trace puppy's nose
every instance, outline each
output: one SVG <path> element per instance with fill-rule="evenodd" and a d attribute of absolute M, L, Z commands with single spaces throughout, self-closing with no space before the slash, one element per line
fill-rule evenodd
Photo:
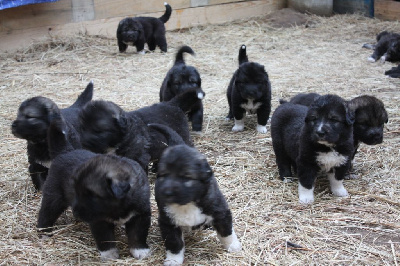
<path fill-rule="evenodd" d="M 319 138 L 323 138 L 326 134 L 325 130 L 321 129 L 323 128 L 318 128 L 320 129 L 317 129 L 316 133 Z"/>

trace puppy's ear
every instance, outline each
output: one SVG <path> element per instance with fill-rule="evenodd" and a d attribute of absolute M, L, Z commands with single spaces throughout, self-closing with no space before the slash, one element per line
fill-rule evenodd
<path fill-rule="evenodd" d="M 203 159 L 201 163 L 201 181 L 206 182 L 206 183 L 210 181 L 213 176 L 213 172 L 211 168 L 206 159 Z"/>
<path fill-rule="evenodd" d="M 131 186 L 129 182 L 116 180 L 113 178 L 107 177 L 107 181 L 109 188 L 112 193 L 113 196 L 118 199 L 121 199 L 125 197 L 131 188 Z"/>
<path fill-rule="evenodd" d="M 125 115 L 121 114 L 120 115 L 114 116 L 112 117 L 114 118 L 116 123 L 120 128 L 124 133 L 127 128 L 128 123 L 127 118 Z"/>
<path fill-rule="evenodd" d="M 349 125 L 353 125 L 355 121 L 355 112 L 353 108 L 349 108 L 349 106 L 348 102 L 345 102 L 344 104 L 346 115 L 346 123 Z"/>

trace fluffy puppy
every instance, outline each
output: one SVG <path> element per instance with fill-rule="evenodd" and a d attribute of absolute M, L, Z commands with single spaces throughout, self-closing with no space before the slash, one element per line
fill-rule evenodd
<path fill-rule="evenodd" d="M 247 112 L 251 114 L 257 113 L 257 119 L 258 123 L 257 127 L 257 131 L 261 133 L 266 133 L 267 131 L 266 125 L 271 111 L 271 87 L 268 75 L 265 70 L 264 66 L 254 62 L 248 62 L 248 58 L 246 52 L 246 45 L 241 45 L 239 52 L 239 67 L 235 72 L 230 81 L 227 91 L 227 96 L 229 107 L 229 112 L 226 119 L 229 120 L 234 118 L 235 124 L 231 131 L 244 131 L 244 123 L 243 119 L 246 113 Z"/>
<path fill-rule="evenodd" d="M 188 89 L 196 88 L 201 86 L 201 80 L 200 75 L 196 68 L 192 66 L 186 65 L 183 57 L 183 53 L 188 53 L 194 56 L 194 51 L 188 46 L 183 46 L 177 51 L 175 62 L 172 68 L 168 72 L 161 86 L 160 91 L 160 101 L 169 101 L 175 96 L 179 94 Z M 188 114 L 189 119 L 192 123 L 192 129 L 195 131 L 202 131 L 203 115 L 203 106 L 202 102 L 199 102 L 198 106 L 194 106 L 192 110 Z"/>
<path fill-rule="evenodd" d="M 289 102 L 293 104 L 298 104 L 306 106 L 310 106 L 314 101 L 314 100 L 322 95 L 315 93 L 300 93 L 291 98 Z M 288 101 L 281 99 L 280 100 L 280 104 L 287 103 Z"/>
<path fill-rule="evenodd" d="M 182 229 L 186 227 L 193 228 L 210 225 L 216 229 L 218 237 L 224 248 L 231 252 L 241 251 L 241 245 L 236 235 L 232 225 L 232 217 L 231 212 L 225 199 L 218 186 L 217 182 L 209 165 L 204 155 L 201 154 L 195 149 L 184 144 L 168 147 L 164 152 L 159 162 L 157 179 L 155 185 L 155 197 L 159 212 L 159 224 L 163 241 L 166 249 L 166 258 L 163 265 L 173 265 L 182 264 L 184 260 L 184 249 L 185 251 Z"/>
<path fill-rule="evenodd" d="M 349 109 L 355 113 L 354 132 L 354 152 L 353 159 L 356 152 L 360 142 L 364 143 L 368 145 L 374 145 L 382 143 L 383 139 L 383 132 L 384 124 L 388 122 L 388 115 L 386 110 L 382 101 L 373 96 L 366 95 L 362 95 L 353 99 L 349 101 Z"/>
<path fill-rule="evenodd" d="M 397 67 L 393 67 L 389 70 L 385 71 L 385 75 L 387 75 L 393 78 L 400 78 L 400 63 Z"/>
<path fill-rule="evenodd" d="M 119 155 L 133 159 L 139 162 L 147 172 L 149 161 L 157 161 L 163 151 L 166 147 L 165 142 L 165 137 L 159 131 L 149 128 L 146 124 L 153 123 L 163 124 L 170 127 L 180 135 L 187 145 L 192 145 L 186 114 L 191 110 L 192 106 L 196 106 L 206 94 L 199 88 L 187 90 L 169 101 L 159 103 L 130 112 L 126 112 L 114 103 L 103 101 L 94 101 L 86 105 L 80 114 L 82 133 L 82 143 L 84 147 L 98 153 L 104 153 L 112 151 Z"/>
<path fill-rule="evenodd" d="M 400 61 L 400 34 L 384 31 L 377 35 L 377 41 L 376 45 L 366 44 L 363 45 L 364 48 L 373 49 L 374 51 L 372 55 L 367 60 L 371 62 L 376 62 L 379 58 L 383 62 L 387 61 L 392 62 Z"/>
<path fill-rule="evenodd" d="M 43 188 L 43 196 L 39 213 L 37 227 L 41 233 L 50 231 L 58 218 L 68 207 L 72 207 L 74 216 L 88 223 L 94 238 L 102 259 L 115 259 L 119 257 L 114 232 L 115 224 L 121 223 L 125 225 L 130 252 L 136 259 L 142 259 L 151 252 L 146 242 L 151 219 L 150 200 L 150 190 L 146 174 L 140 165 L 135 161 L 113 155 L 99 155 L 83 149 L 74 149 L 67 140 L 68 136 L 62 118 L 58 117 L 51 124 L 49 130 L 49 149 L 54 158 L 49 170 L 48 178 Z"/>
<path fill-rule="evenodd" d="M 49 166 L 51 162 L 51 158 L 48 150 L 47 137 L 47 133 L 51 117 L 57 114 L 61 114 L 65 120 L 67 127 L 69 140 L 74 147 L 79 148 L 80 144 L 78 128 L 79 124 L 78 113 L 84 105 L 92 99 L 93 93 L 93 84 L 91 81 L 77 99 L 70 107 L 60 110 L 56 104 L 51 100 L 45 97 L 38 96 L 26 100 L 19 106 L 17 117 L 13 122 L 11 128 L 12 132 L 16 137 L 27 140 L 27 152 L 29 165 L 28 170 L 32 180 L 35 189 L 40 190 L 46 179 Z"/>
<path fill-rule="evenodd" d="M 296 171 L 299 179 L 299 201 L 302 203 L 312 203 L 314 199 L 313 193 L 316 177 L 322 174 L 327 174 L 330 184 L 331 190 L 334 195 L 342 197 L 348 195 L 347 191 L 342 184 L 345 175 L 349 168 L 354 149 L 353 144 L 353 132 L 354 114 L 348 107 L 347 102 L 338 96 L 334 95 L 325 95 L 316 99 L 310 107 L 296 104 L 286 103 L 279 106 L 275 111 L 271 119 L 271 133 L 276 160 L 279 170 L 280 177 L 283 181 L 286 177 L 291 177 L 292 173 L 291 166 Z"/>
<path fill-rule="evenodd" d="M 167 52 L 167 43 L 165 35 L 165 27 L 164 23 L 168 21 L 171 15 L 172 9 L 170 5 L 166 3 L 164 3 L 166 10 L 164 14 L 160 18 L 148 17 L 129 17 L 124 19 L 120 21 L 117 30 L 117 37 L 119 49 L 120 53 L 125 52 L 129 44 L 130 45 L 135 46 L 138 52 L 144 53 L 144 46 L 146 42 L 150 51 L 154 51 L 157 45 L 163 52 Z"/>

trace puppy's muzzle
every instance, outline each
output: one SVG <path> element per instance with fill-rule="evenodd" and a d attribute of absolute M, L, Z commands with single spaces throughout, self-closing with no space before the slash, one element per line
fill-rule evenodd
<path fill-rule="evenodd" d="M 372 131 L 368 133 L 367 137 L 367 141 L 365 143 L 369 145 L 374 145 L 379 144 L 383 142 L 383 135 L 381 131 L 379 130 L 372 130 Z"/>

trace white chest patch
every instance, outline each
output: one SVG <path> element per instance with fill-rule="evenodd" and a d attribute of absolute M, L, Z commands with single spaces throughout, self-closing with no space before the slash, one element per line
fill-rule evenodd
<path fill-rule="evenodd" d="M 254 100 L 250 99 L 249 100 L 248 98 L 247 103 L 244 103 L 240 105 L 241 107 L 250 113 L 255 113 L 257 109 L 261 106 L 261 102 L 254 103 Z"/>
<path fill-rule="evenodd" d="M 167 214 L 173 221 L 175 225 L 182 226 L 194 226 L 205 223 L 208 224 L 214 219 L 212 217 L 204 214 L 201 209 L 197 207 L 194 203 L 189 203 L 185 205 L 173 204 L 167 205 L 164 210 Z"/>
<path fill-rule="evenodd" d="M 121 218 L 117 220 L 112 220 L 109 222 L 111 222 L 117 225 L 124 225 L 126 223 L 133 217 L 137 214 L 137 213 L 133 211 L 132 212 L 128 214 L 125 218 Z"/>
<path fill-rule="evenodd" d="M 342 155 L 335 151 L 330 151 L 332 152 L 322 153 L 323 152 L 318 153 L 318 154 L 316 159 L 318 164 L 321 168 L 321 170 L 325 172 L 329 172 L 332 168 L 340 166 L 346 163 L 348 158 L 347 156 Z"/>

